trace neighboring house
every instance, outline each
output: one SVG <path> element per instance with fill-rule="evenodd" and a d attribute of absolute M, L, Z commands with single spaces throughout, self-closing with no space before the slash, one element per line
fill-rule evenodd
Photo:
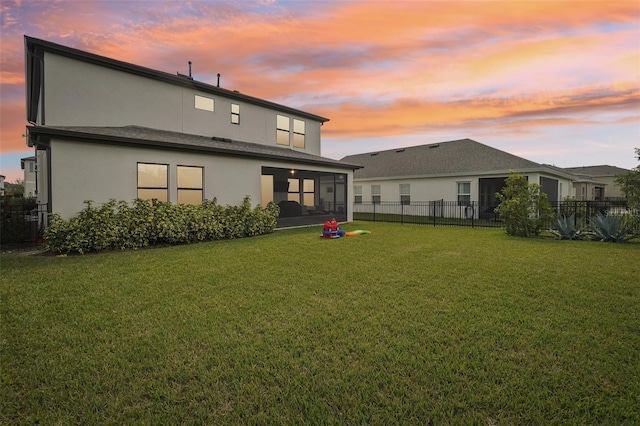
<path fill-rule="evenodd" d="M 36 197 L 37 193 L 36 178 L 37 173 L 36 160 L 36 156 L 29 156 L 31 157 L 21 158 L 21 168 L 24 172 L 23 178 L 24 180 L 24 197 Z"/>
<path fill-rule="evenodd" d="M 0 175 L 0 196 L 4 196 L 5 194 L 5 177 L 4 175 Z"/>
<path fill-rule="evenodd" d="M 216 198 L 219 204 L 239 205 L 245 196 L 250 196 L 253 204 L 277 203 L 281 208 L 278 227 L 320 223 L 331 216 L 340 221 L 352 221 L 351 193 L 354 165 L 321 156 L 321 127 L 327 118 L 194 80 L 191 76 L 170 74 L 25 36 L 27 119 L 32 125 L 28 127 L 28 145 L 36 147 L 39 202 L 48 203 L 48 209 L 68 219 L 83 208 L 83 201 L 131 200 L 137 198 L 196 204 Z"/>
<path fill-rule="evenodd" d="M 552 203 L 560 201 L 567 196 L 573 196 L 572 176 L 563 170 L 540 164 L 485 145 L 470 139 L 458 140 L 361 154 L 344 157 L 342 161 L 358 164 L 364 167 L 354 172 L 354 203 L 374 203 L 384 201 L 401 202 L 405 205 L 420 201 L 457 201 L 461 209 L 473 203 L 475 216 L 491 215 L 497 203 L 495 194 L 502 189 L 511 170 L 526 176 L 530 182 L 539 184 Z"/>
<path fill-rule="evenodd" d="M 574 186 L 577 200 L 593 200 L 597 201 L 625 198 L 619 186 L 615 184 L 615 177 L 619 175 L 623 175 L 629 172 L 629 170 L 613 166 L 606 165 L 573 167 L 563 169 L 575 175 Z"/>

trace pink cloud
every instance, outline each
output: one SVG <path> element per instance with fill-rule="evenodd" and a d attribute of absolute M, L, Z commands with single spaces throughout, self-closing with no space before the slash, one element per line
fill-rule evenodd
<path fill-rule="evenodd" d="M 508 127 L 524 134 L 538 127 L 562 128 L 596 122 L 594 115 L 607 115 L 606 122 L 639 120 L 640 84 L 638 47 L 640 6 L 637 2 L 603 2 L 581 1 L 557 2 L 439 2 L 417 1 L 388 2 L 374 1 L 308 3 L 220 2 L 111 2 L 60 2 L 37 3 L 2 3 L 4 17 L 1 77 L 3 149 L 18 150 L 23 142 L 11 135 L 24 130 L 22 32 L 102 55 L 172 73 L 187 71 L 187 61 L 192 60 L 194 76 L 215 85 L 215 73 L 221 73 L 223 87 L 304 109 L 332 119 L 323 128 L 324 136 L 338 138 L 403 135 L 448 126 L 452 129 L 475 122 L 502 132 Z"/>

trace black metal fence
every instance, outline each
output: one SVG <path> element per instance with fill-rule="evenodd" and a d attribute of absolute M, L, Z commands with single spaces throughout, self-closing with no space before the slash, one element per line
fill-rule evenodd
<path fill-rule="evenodd" d="M 47 218 L 47 204 L 36 204 L 35 200 L 18 198 L 2 198 L 0 201 L 0 250 L 3 252 L 11 250 L 27 250 L 39 247 L 42 243 L 42 234 Z"/>
<path fill-rule="evenodd" d="M 354 220 L 361 220 L 379 222 L 389 222 L 438 226 L 463 226 L 483 228 L 500 228 L 504 226 L 500 216 L 494 211 L 498 204 L 484 204 L 474 201 L 467 203 L 461 203 L 454 201 L 437 200 L 433 201 L 404 203 L 400 202 L 358 203 L 353 206 Z M 587 220 L 599 213 L 607 215 L 631 215 L 625 200 L 617 200 L 615 201 L 565 201 L 552 204 L 557 217 L 564 216 L 568 217 L 573 216 L 575 221 Z M 548 227 L 554 227 L 551 222 Z"/>

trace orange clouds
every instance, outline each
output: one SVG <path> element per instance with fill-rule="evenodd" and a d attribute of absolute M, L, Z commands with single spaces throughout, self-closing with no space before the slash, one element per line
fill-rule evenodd
<path fill-rule="evenodd" d="M 523 132 L 529 127 L 577 127 L 582 123 L 593 123 L 596 115 L 606 115 L 605 121 L 613 123 L 623 118 L 608 116 L 617 111 L 629 122 L 639 117 L 640 65 L 639 37 L 640 5 L 637 1 L 452 1 L 244 2 L 78 2 L 60 1 L 56 2 L 11 4 L 3 1 L 3 39 L 0 76 L 2 84 L 2 151 L 23 149 L 23 141 L 15 133 L 24 131 L 23 33 L 166 72 L 187 72 L 187 61 L 192 61 L 194 78 L 215 84 L 216 73 L 222 73 L 221 86 L 305 110 L 332 119 L 323 128 L 323 136 L 346 139 L 357 136 L 380 137 L 428 132 L 434 127 L 448 126 L 452 130 L 473 122 Z"/>
<path fill-rule="evenodd" d="M 345 103 L 325 111 L 319 110 L 320 115 L 327 115 L 333 111 L 333 118 L 322 130 L 327 137 L 357 137 L 402 134 L 408 134 L 423 131 L 431 126 L 452 126 L 480 122 L 498 127 L 553 126 L 584 124 L 596 119 L 597 114 L 609 111 L 623 111 L 627 114 L 637 113 L 640 102 L 640 89 L 623 92 L 615 92 L 612 88 L 602 87 L 586 91 L 558 92 L 541 95 L 504 98 L 475 98 L 463 101 L 447 102 L 435 102 L 412 99 L 399 99 L 390 105 L 374 106 L 365 104 Z"/>

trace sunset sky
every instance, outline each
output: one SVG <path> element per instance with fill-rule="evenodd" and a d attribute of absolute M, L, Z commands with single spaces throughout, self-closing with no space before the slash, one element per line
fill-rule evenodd
<path fill-rule="evenodd" d="M 564 167 L 607 164 L 629 169 L 638 165 L 633 148 L 640 147 L 640 0 L 629 1 L 280 1 L 274 0 L 212 1 L 88 1 L 1 1 L 0 171 L 10 182 L 22 176 L 19 159 L 34 153 L 25 145 L 24 34 L 166 72 L 186 74 L 191 60 L 194 79 L 216 85 L 216 73 L 221 73 L 221 86 L 330 118 L 323 128 L 322 156 L 338 159 L 350 154 L 466 138 L 539 162 Z"/>

